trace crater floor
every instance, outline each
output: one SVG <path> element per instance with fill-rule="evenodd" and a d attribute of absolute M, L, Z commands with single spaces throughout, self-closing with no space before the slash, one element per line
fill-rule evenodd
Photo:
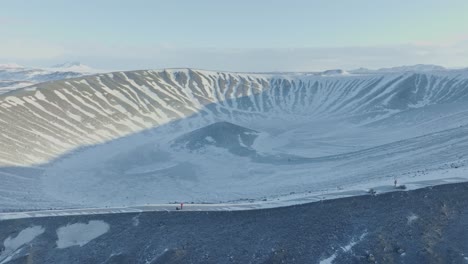
<path fill-rule="evenodd" d="M 145 71 L 105 74 L 42 84 L 0 96 L 0 120 L 10 120 L 0 139 L 5 148 L 0 149 L 1 173 L 5 178 L 5 184 L 0 187 L 0 204 L 7 209 L 126 206 L 175 202 L 216 203 L 236 203 L 247 200 L 285 201 L 299 203 L 315 199 L 330 198 L 365 192 L 370 188 L 385 191 L 393 188 L 395 179 L 409 189 L 441 183 L 465 181 L 468 145 L 468 76 L 465 72 L 451 71 L 424 73 L 395 73 L 339 76 L 319 76 L 308 74 L 245 74 L 176 69 L 160 71 Z"/>

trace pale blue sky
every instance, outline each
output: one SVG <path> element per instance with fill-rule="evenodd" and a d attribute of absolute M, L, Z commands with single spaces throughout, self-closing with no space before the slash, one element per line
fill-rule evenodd
<path fill-rule="evenodd" d="M 249 0 L 222 1 L 218 0 L 168 0 L 162 1 L 86 0 L 24 0 L 0 1 L 0 63 L 13 62 L 29 65 L 44 66 L 70 60 L 78 60 L 93 67 L 111 70 L 176 67 L 189 67 L 241 71 L 303 71 L 335 68 L 378 67 L 423 63 L 439 64 L 450 67 L 468 66 L 468 1 L 464 0 L 395 0 L 389 1 L 367 0 L 315 0 Z"/>

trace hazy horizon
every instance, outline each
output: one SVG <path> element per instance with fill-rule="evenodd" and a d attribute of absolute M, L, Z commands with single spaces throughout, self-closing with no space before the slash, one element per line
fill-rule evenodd
<path fill-rule="evenodd" d="M 51 0 L 32 2 L 20 0 L 2 3 L 0 14 L 0 34 L 4 37 L 0 44 L 0 63 L 16 63 L 28 66 L 48 66 L 69 61 L 78 61 L 98 69 L 117 70 L 176 68 L 193 68 L 215 70 L 253 72 L 282 71 L 318 71 L 332 69 L 378 68 L 420 64 L 433 64 L 451 68 L 468 67 L 468 18 L 464 15 L 468 9 L 468 2 L 460 0 L 442 1 L 433 0 L 408 2 L 400 0 L 386 3 L 364 0 L 350 2 L 328 1 L 271 1 L 267 3 L 243 1 L 229 3 L 209 0 L 193 2 L 173 1 L 135 1 L 131 3 L 120 1 L 65 1 Z"/>

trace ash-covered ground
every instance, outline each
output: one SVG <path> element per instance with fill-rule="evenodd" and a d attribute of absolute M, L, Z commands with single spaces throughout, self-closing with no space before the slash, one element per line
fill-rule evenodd
<path fill-rule="evenodd" d="M 374 196 L 370 195 L 339 199 L 281 208 L 240 211 L 177 211 L 52 217 L 0 221 L 0 244 L 2 248 L 0 263 L 323 263 L 468 263 L 468 183 L 458 183 L 408 191 L 398 191 Z"/>

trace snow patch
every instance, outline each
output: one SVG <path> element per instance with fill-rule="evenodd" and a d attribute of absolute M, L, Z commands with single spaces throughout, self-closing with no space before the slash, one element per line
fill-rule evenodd
<path fill-rule="evenodd" d="M 140 215 L 138 215 L 132 218 L 132 225 L 135 227 L 139 226 L 140 223 L 139 218 Z"/>
<path fill-rule="evenodd" d="M 419 219 L 419 217 L 413 213 L 411 213 L 411 214 L 407 216 L 407 224 L 411 224 L 418 219 Z"/>
<path fill-rule="evenodd" d="M 334 254 L 329 257 L 325 259 L 320 261 L 319 263 L 322 264 L 332 264 L 336 257 L 337 256 L 335 252 Z"/>
<path fill-rule="evenodd" d="M 216 141 L 213 137 L 209 136 L 205 137 L 205 140 L 210 143 L 214 143 L 212 144 L 216 143 Z"/>
<path fill-rule="evenodd" d="M 350 243 L 342 247 L 329 257 L 319 262 L 321 264 L 332 264 L 335 259 L 338 255 L 338 253 L 346 253 L 352 250 L 352 248 L 364 238 L 367 234 L 368 233 L 365 233 L 361 235 L 357 240 L 353 238 Z"/>
<path fill-rule="evenodd" d="M 78 246 L 82 247 L 88 243 L 92 240 L 104 234 L 109 231 L 110 227 L 106 222 L 98 220 L 93 220 L 88 222 L 88 224 L 80 223 L 73 224 L 61 227 L 57 229 L 57 233 L 58 239 L 56 243 L 58 248 L 62 249 L 67 248 L 73 246 Z"/>
<path fill-rule="evenodd" d="M 15 238 L 9 237 L 4 241 L 4 250 L 0 256 L 0 264 L 6 263 L 6 262 L 10 261 L 13 256 L 17 254 L 19 249 L 24 245 L 30 242 L 35 238 L 43 233 L 44 233 L 45 229 L 41 226 L 35 226 L 24 229 L 20 232 Z"/>

